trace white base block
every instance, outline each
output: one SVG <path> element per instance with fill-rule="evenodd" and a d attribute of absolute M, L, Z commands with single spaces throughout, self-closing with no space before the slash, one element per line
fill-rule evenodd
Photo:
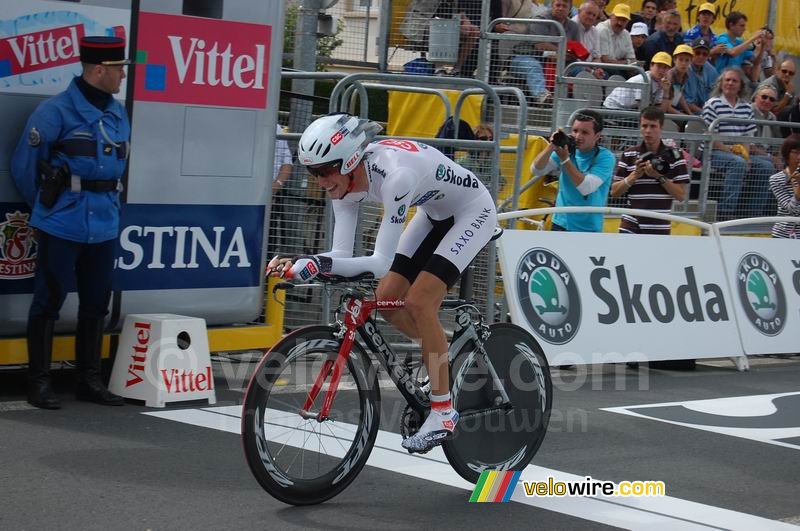
<path fill-rule="evenodd" d="M 192 400 L 207 399 L 209 404 L 216 404 L 214 385 L 205 319 L 169 314 L 136 314 L 126 316 L 108 388 L 113 393 L 123 397 L 144 401 L 147 407 L 164 407 L 166 403 Z"/>

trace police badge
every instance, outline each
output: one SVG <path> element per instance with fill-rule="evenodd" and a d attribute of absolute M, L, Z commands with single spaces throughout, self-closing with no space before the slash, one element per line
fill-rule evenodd
<path fill-rule="evenodd" d="M 38 146 L 41 142 L 41 137 L 39 131 L 33 126 L 28 133 L 28 141 L 29 145 L 34 147 Z"/>

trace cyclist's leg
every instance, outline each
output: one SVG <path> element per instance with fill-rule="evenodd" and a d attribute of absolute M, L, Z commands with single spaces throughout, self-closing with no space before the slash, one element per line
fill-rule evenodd
<path fill-rule="evenodd" d="M 379 300 L 405 299 L 409 288 L 418 276 L 423 266 L 452 225 L 449 220 L 433 222 L 424 212 L 419 212 L 411 220 L 401 236 L 395 257 L 389 272 L 380 281 L 376 295 Z M 416 340 L 420 338 L 416 325 L 406 309 L 382 311 L 383 317 L 411 339 Z"/>
<path fill-rule="evenodd" d="M 496 224 L 496 213 L 492 197 L 487 192 L 465 207 L 453 220 L 453 225 L 441 238 L 434 252 L 425 262 L 423 269 L 412 284 L 406 296 L 406 309 L 413 319 L 421 339 L 423 357 L 431 382 L 431 396 L 432 412 L 417 433 L 403 442 L 403 446 L 410 451 L 425 451 L 442 442 L 454 429 L 459 416 L 451 407 L 447 360 L 447 340 L 437 313 L 449 287 L 453 285 L 464 270 L 491 238 Z"/>

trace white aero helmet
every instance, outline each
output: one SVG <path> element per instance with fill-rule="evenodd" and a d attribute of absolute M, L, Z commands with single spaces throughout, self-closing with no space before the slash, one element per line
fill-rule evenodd
<path fill-rule="evenodd" d="M 334 114 L 322 117 L 316 120 L 309 125 L 301 136 L 298 146 L 298 157 L 301 164 L 305 166 L 315 166 L 328 163 L 340 162 L 339 172 L 344 175 L 350 173 L 362 159 L 366 147 L 382 128 L 378 123 L 347 114 Z"/>

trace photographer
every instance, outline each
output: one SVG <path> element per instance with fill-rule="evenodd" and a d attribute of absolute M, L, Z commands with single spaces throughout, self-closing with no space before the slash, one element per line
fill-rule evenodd
<path fill-rule="evenodd" d="M 631 208 L 667 213 L 671 211 L 673 198 L 679 201 L 686 199 L 689 180 L 686 163 L 680 152 L 665 145 L 662 141 L 662 129 L 664 122 L 664 111 L 655 107 L 649 107 L 640 114 L 640 132 L 643 139 L 642 143 L 624 152 L 617 166 L 617 170 L 611 189 L 611 197 L 619 197 L 627 192 Z M 670 234 L 671 226 L 669 221 L 637 216 L 623 215 L 619 233 L 652 234 Z"/>
<path fill-rule="evenodd" d="M 572 125 L 572 135 L 567 135 L 560 129 L 551 135 L 549 144 L 537 157 L 531 167 L 532 176 L 539 176 L 549 174 L 559 169 L 559 186 L 555 206 L 604 206 L 607 200 L 608 192 L 614 172 L 615 158 L 611 151 L 599 145 L 603 124 L 602 117 L 594 111 L 586 110 L 577 114 Z M 603 228 L 603 215 L 599 213 L 583 214 L 570 214 L 558 213 L 553 216 L 551 230 L 579 232 L 601 232 Z"/>

